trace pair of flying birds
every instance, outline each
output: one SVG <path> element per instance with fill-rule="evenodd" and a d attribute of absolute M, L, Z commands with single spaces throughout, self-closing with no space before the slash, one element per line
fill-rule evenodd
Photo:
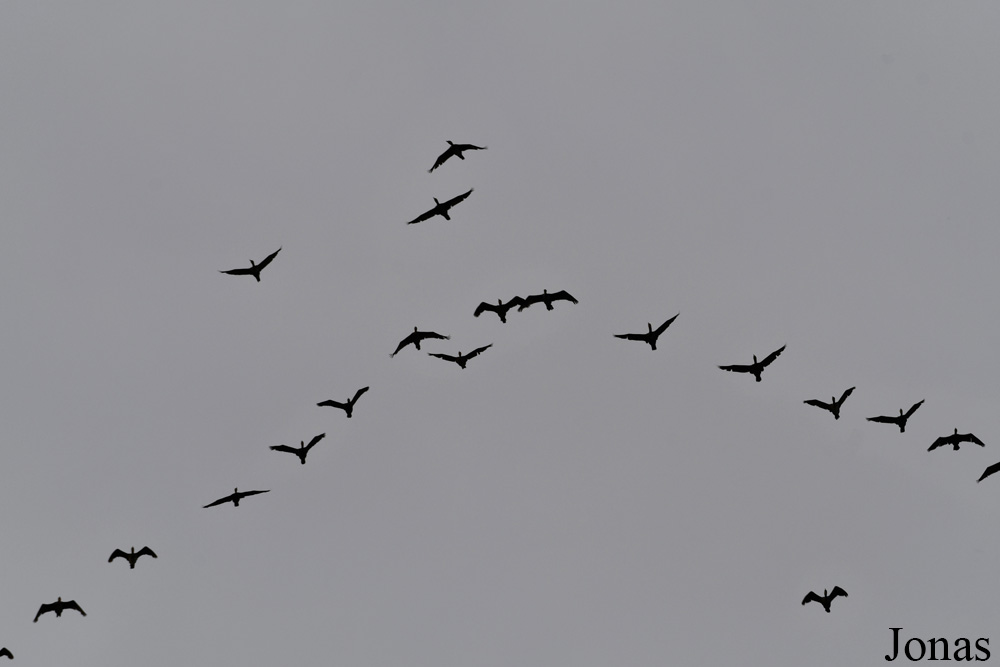
<path fill-rule="evenodd" d="M 549 294 L 545 288 L 542 294 L 530 295 L 524 298 L 515 296 L 505 303 L 499 298 L 496 305 L 485 302 L 481 302 L 474 311 L 474 316 L 477 317 L 487 311 L 496 313 L 502 323 L 506 323 L 507 312 L 513 307 L 518 306 L 518 312 L 522 311 L 536 303 L 544 303 L 547 310 L 554 310 L 553 302 L 562 300 L 577 304 L 578 300 L 566 291 L 562 290 Z"/>
<path fill-rule="evenodd" d="M 449 340 L 450 336 L 440 334 L 436 332 L 428 331 L 419 331 L 416 326 L 413 331 L 400 342 L 390 357 L 394 357 L 398 352 L 407 346 L 412 344 L 419 351 L 421 341 L 428 339 L 440 339 Z M 492 346 L 492 343 L 485 346 L 477 348 L 470 352 L 463 354 L 460 350 L 457 355 L 452 355 L 437 353 L 427 353 L 432 356 L 455 363 L 462 369 L 466 368 L 467 362 Z"/>
<path fill-rule="evenodd" d="M 466 192 L 442 202 L 434 196 L 435 206 L 405 224 L 417 224 L 439 215 L 447 220 L 451 219 L 449 213 L 450 209 L 470 196 L 474 189 L 470 189 Z M 463 152 L 471 150 L 486 150 L 486 146 L 478 146 L 470 144 L 456 144 L 448 140 L 449 147 L 438 157 L 433 165 L 428 171 L 432 172 L 454 156 L 464 160 Z"/>

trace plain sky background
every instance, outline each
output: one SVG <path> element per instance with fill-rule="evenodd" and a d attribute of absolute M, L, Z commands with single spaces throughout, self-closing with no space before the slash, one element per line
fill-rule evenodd
<path fill-rule="evenodd" d="M 10 2 L 0 6 L 0 357 L 3 445 L 0 463 L 0 640 L 22 665 L 354 665 L 359 666 L 882 665 L 893 626 L 917 637 L 990 637 L 993 660 L 1000 660 L 1000 480 L 975 481 L 1000 455 L 997 334 L 1000 6 L 992 2 L 701 3 L 621 2 Z M 566 288 L 580 303 L 472 318 L 478 302 Z M 716 369 L 766 354 L 788 344 L 760 382 Z M 926 452 L 932 440 L 957 428 L 980 436 L 988 446 Z M 404 225 L 434 203 L 475 188 L 446 220 Z M 655 351 L 611 334 L 643 331 L 680 312 Z M 449 139 L 490 147 L 426 173 Z M 856 387 L 839 420 L 801 402 Z M 864 418 L 896 412 L 926 398 L 904 434 Z M 388 356 L 414 325 L 453 337 Z M 261 280 L 218 274 L 281 248 Z M 88 612 L 31 621 L 39 605 L 62 595 Z M 492 343 L 465 371 L 423 353 L 464 351 Z M 368 386 L 352 417 L 315 403 Z M 268 446 L 306 441 L 323 431 L 305 466 Z M 236 486 L 272 491 L 232 506 L 201 509 Z M 849 591 L 828 613 L 801 598 L 837 584 Z M 149 545 L 160 558 L 107 564 L 111 551 Z"/>

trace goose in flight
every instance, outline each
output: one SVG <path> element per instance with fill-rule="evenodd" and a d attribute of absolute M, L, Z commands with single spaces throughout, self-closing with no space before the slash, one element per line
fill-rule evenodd
<path fill-rule="evenodd" d="M 938 437 L 929 448 L 928 451 L 931 451 L 938 447 L 952 445 L 954 450 L 959 450 L 961 442 L 970 442 L 985 447 L 985 443 L 981 441 L 978 437 L 971 433 L 965 434 L 959 434 L 956 427 L 953 434 L 946 436 Z"/>
<path fill-rule="evenodd" d="M 346 413 L 347 418 L 351 418 L 352 416 L 354 406 L 359 397 L 369 390 L 368 386 L 358 389 L 353 398 L 348 398 L 345 403 L 338 402 L 333 400 L 328 400 L 318 403 L 317 406 L 326 406 L 339 408 L 343 409 Z"/>
<path fill-rule="evenodd" d="M 440 166 L 451 157 L 455 156 L 463 160 L 465 159 L 462 153 L 468 150 L 486 150 L 486 146 L 481 147 L 470 144 L 456 144 L 449 140 L 445 140 L 450 146 L 437 159 L 432 167 L 427 171 L 430 173 Z"/>
<path fill-rule="evenodd" d="M 259 264 L 255 264 L 251 258 L 250 262 L 251 266 L 247 268 L 240 268 L 229 270 L 219 272 L 232 275 L 253 275 L 258 283 L 260 280 L 260 272 L 275 258 L 282 248 L 280 247 L 275 252 L 269 255 L 263 260 Z"/>
<path fill-rule="evenodd" d="M 756 355 L 753 355 L 753 363 L 749 365 L 737 365 L 719 366 L 720 369 L 732 372 L 743 373 L 749 373 L 753 375 L 757 382 L 761 382 L 761 374 L 765 368 L 773 362 L 784 350 L 787 345 L 783 345 L 782 347 L 776 350 L 760 361 L 758 361 Z"/>
<path fill-rule="evenodd" d="M 270 446 L 271 450 L 293 453 L 299 457 L 301 464 L 305 464 L 307 455 L 310 449 L 317 443 L 325 437 L 325 433 L 321 433 L 313 438 L 308 445 L 305 445 L 304 441 L 300 441 L 300 447 L 296 448 L 284 445 Z"/>
<path fill-rule="evenodd" d="M 899 410 L 899 416 L 880 416 L 867 418 L 868 421 L 883 423 L 889 423 L 896 424 L 899 428 L 901 433 L 905 432 L 905 427 L 908 419 L 922 404 L 924 401 L 923 399 L 910 407 L 908 411 L 904 413 L 902 409 Z"/>
<path fill-rule="evenodd" d="M 254 490 L 242 492 L 238 492 L 238 488 L 234 488 L 234 493 L 214 501 L 203 507 L 208 508 L 228 502 L 232 502 L 235 507 L 238 507 L 241 499 L 248 496 L 269 492 L 269 490 Z"/>
<path fill-rule="evenodd" d="M 415 325 L 414 331 L 398 343 L 396 350 L 389 357 L 393 357 L 402 349 L 408 345 L 413 344 L 417 350 L 420 350 L 420 342 L 425 339 L 450 339 L 450 336 L 442 335 L 435 332 L 425 331 L 419 331 Z"/>
<path fill-rule="evenodd" d="M 132 545 L 130 553 L 116 548 L 112 553 L 108 560 L 109 564 L 116 558 L 121 557 L 127 560 L 131 569 L 134 569 L 137 560 L 143 555 L 148 555 L 157 559 L 157 555 L 147 546 L 145 546 L 136 553 L 135 549 Z"/>
<path fill-rule="evenodd" d="M 435 196 L 434 200 L 436 205 L 432 208 L 405 224 L 415 224 L 429 219 L 439 214 L 447 220 L 450 220 L 449 211 L 452 207 L 466 199 L 472 193 L 474 189 L 470 190 L 442 203 Z"/>
<path fill-rule="evenodd" d="M 655 352 L 658 337 L 666 330 L 679 315 L 679 313 L 670 318 L 654 330 L 649 322 L 647 323 L 648 331 L 643 333 L 614 334 L 614 337 L 627 340 L 641 341 L 647 343 Z"/>
<path fill-rule="evenodd" d="M 805 400 L 804 403 L 810 405 L 826 410 L 832 413 L 835 419 L 839 419 L 841 406 L 846 398 L 854 391 L 855 387 L 851 387 L 843 392 L 840 398 L 831 397 L 831 402 L 829 403 L 816 399 Z"/>
<path fill-rule="evenodd" d="M 78 604 L 74 600 L 62 601 L 61 597 L 58 597 L 57 601 L 52 603 L 43 603 L 40 607 L 35 617 L 33 622 L 37 622 L 38 618 L 43 614 L 51 611 L 55 613 L 57 617 L 61 617 L 62 612 L 67 609 L 71 609 L 79 611 L 84 617 L 86 614 Z"/>
<path fill-rule="evenodd" d="M 502 323 L 506 323 L 506 316 L 508 311 L 515 306 L 520 306 L 525 302 L 520 296 L 515 296 L 505 304 L 499 298 L 496 305 L 481 302 L 474 312 L 474 316 L 477 317 L 485 311 L 495 312 L 499 317 Z"/>
<path fill-rule="evenodd" d="M 838 596 L 848 597 L 848 593 L 838 586 L 836 586 L 828 593 L 825 588 L 823 596 L 819 596 L 815 592 L 811 591 L 806 595 L 802 602 L 803 606 L 804 605 L 811 601 L 820 602 L 828 614 L 830 611 L 830 606 L 834 598 Z"/>
<path fill-rule="evenodd" d="M 459 365 L 462 369 L 466 368 L 467 361 L 477 356 L 493 345 L 489 344 L 463 355 L 460 350 L 457 356 L 453 356 L 445 354 L 429 353 L 432 356 L 449 361 L 453 362 Z"/>
<path fill-rule="evenodd" d="M 13 655 L 8 648 L 4 647 L 4 648 L 0 649 L 0 657 L 5 656 L 9 658 L 9 659 L 13 659 Z"/>
<path fill-rule="evenodd" d="M 550 311 L 554 309 L 552 302 L 559 300 L 565 300 L 577 304 L 578 300 L 564 290 L 549 294 L 545 288 L 542 294 L 530 295 L 522 299 L 523 303 L 518 308 L 519 312 L 535 303 L 544 303 L 546 307 Z"/>

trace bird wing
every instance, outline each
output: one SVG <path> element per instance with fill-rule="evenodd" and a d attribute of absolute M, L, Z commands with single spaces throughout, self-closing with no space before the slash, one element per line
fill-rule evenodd
<path fill-rule="evenodd" d="M 220 271 L 222 273 L 234 275 L 245 275 L 252 274 L 253 272 L 252 268 L 238 268 L 236 269 Z"/>
<path fill-rule="evenodd" d="M 477 317 L 484 311 L 500 312 L 501 307 L 497 305 L 491 304 L 485 302 L 481 302 L 477 307 L 474 312 L 474 316 Z"/>
<path fill-rule="evenodd" d="M 456 146 L 452 144 L 443 153 L 439 155 L 432 167 L 428 171 L 430 173 L 440 166 L 446 161 L 454 154 L 456 150 Z"/>
<path fill-rule="evenodd" d="M 423 213 L 412 220 L 405 224 L 415 224 L 429 219 L 434 216 L 438 214 L 438 206 L 436 206 Z"/>
<path fill-rule="evenodd" d="M 522 301 L 521 305 L 519 305 L 519 311 L 529 307 L 533 304 L 543 301 L 543 294 L 536 294 L 534 295 L 530 295 L 521 299 Z"/>
<path fill-rule="evenodd" d="M 38 618 L 43 614 L 53 610 L 55 607 L 54 603 L 45 603 L 41 604 L 33 622 L 37 622 Z"/>
<path fill-rule="evenodd" d="M 654 334 L 659 335 L 663 333 L 673 322 L 679 315 L 679 313 L 672 317 L 667 320 L 656 329 L 653 332 Z"/>
<path fill-rule="evenodd" d="M 905 413 L 904 417 L 908 418 L 921 406 L 924 401 L 923 399 L 916 403 Z"/>
<path fill-rule="evenodd" d="M 154 558 L 157 558 L 157 555 L 147 546 L 145 546 L 136 553 L 137 556 L 148 555 Z"/>
<path fill-rule="evenodd" d="M 250 490 L 252 491 L 240 492 L 238 493 L 241 498 L 243 497 L 260 494 L 269 492 L 269 490 Z"/>
<path fill-rule="evenodd" d="M 460 151 L 471 150 L 484 150 L 488 148 L 487 146 L 480 147 L 475 145 L 469 144 L 460 144 L 455 146 L 456 149 Z"/>
<path fill-rule="evenodd" d="M 399 343 L 396 349 L 390 356 L 391 357 L 395 356 L 398 352 L 406 346 L 414 342 L 418 339 L 416 331 L 409 333 L 404 339 L 402 339 Z"/>
<path fill-rule="evenodd" d="M 932 444 L 927 451 L 931 451 L 938 447 L 943 446 L 950 444 L 949 437 L 945 436 L 937 438 Z"/>
<path fill-rule="evenodd" d="M 776 350 L 763 359 L 760 363 L 759 361 L 761 367 L 766 367 L 776 359 L 785 349 L 786 345 L 783 345 L 782 347 Z"/>
<path fill-rule="evenodd" d="M 875 417 L 865 418 L 869 421 L 877 422 L 882 423 L 892 423 L 894 424 L 898 422 L 898 417 L 886 416 L 879 416 Z"/>
<path fill-rule="evenodd" d="M 0 656 L 5 656 L 11 659 L 13 659 L 13 655 L 8 648 L 4 647 L 5 648 L 0 649 Z"/>
<path fill-rule="evenodd" d="M 478 348 L 470 352 L 465 355 L 466 359 L 470 359 L 480 354 L 488 348 L 492 347 L 492 344 L 488 344 L 488 345 Z"/>
<path fill-rule="evenodd" d="M 987 477 L 999 471 L 1000 471 L 1000 462 L 994 464 L 987 467 L 981 476 L 977 481 L 977 483 L 980 482 Z"/>
<path fill-rule="evenodd" d="M 442 204 L 447 210 L 464 200 L 473 192 L 474 188 L 466 192 L 446 201 Z"/>
<path fill-rule="evenodd" d="M 297 454 L 299 449 L 282 444 L 281 445 L 270 446 L 271 451 L 272 450 Z"/>
<path fill-rule="evenodd" d="M 74 599 L 69 601 L 64 601 L 63 606 L 64 610 L 67 609 L 73 609 L 79 611 L 84 617 L 86 614 L 82 609 L 76 602 Z"/>
<path fill-rule="evenodd" d="M 845 590 L 838 586 L 834 586 L 829 595 L 831 599 L 837 596 L 842 596 L 847 597 L 848 595 Z"/>
<path fill-rule="evenodd" d="M 321 440 L 326 437 L 324 432 L 313 437 L 311 441 L 305 446 L 305 450 L 307 451 L 310 449 Z"/>
<path fill-rule="evenodd" d="M 110 564 L 115 558 L 120 557 L 127 557 L 128 554 L 121 550 L 116 548 L 112 553 L 108 560 Z"/>
<path fill-rule="evenodd" d="M 231 502 L 235 499 L 235 494 L 231 494 L 225 497 L 224 497 L 212 502 L 207 505 L 203 506 L 203 508 L 207 508 L 219 505 L 227 502 Z"/>
<path fill-rule="evenodd" d="M 632 340 L 636 340 L 640 341 L 645 340 L 647 334 L 641 334 L 630 333 L 626 334 L 614 334 L 613 336 L 621 339 Z"/>
<path fill-rule="evenodd" d="M 739 364 L 735 365 L 719 366 L 720 369 L 732 372 L 736 372 L 743 373 L 750 372 L 752 367 L 749 365 L 744 365 Z"/>
<path fill-rule="evenodd" d="M 832 408 L 831 404 L 825 402 L 817 399 L 811 399 L 809 400 L 805 400 L 804 403 L 813 406 L 828 410 Z"/>
<path fill-rule="evenodd" d="M 816 601 L 822 603 L 822 598 L 812 591 L 811 591 L 803 598 L 802 604 L 804 605 L 811 601 Z"/>
<path fill-rule="evenodd" d="M 449 361 L 455 362 L 457 363 L 459 359 L 458 357 L 446 354 L 436 353 L 427 353 L 431 356 L 435 357 Z"/>
<path fill-rule="evenodd" d="M 524 303 L 524 299 L 518 296 L 514 296 L 507 302 L 502 306 L 506 309 L 509 309 L 514 306 L 519 306 Z"/>
<path fill-rule="evenodd" d="M 370 386 L 365 386 L 365 387 L 358 389 L 351 401 L 352 404 L 356 402 L 358 398 L 369 390 Z"/>
<path fill-rule="evenodd" d="M 256 268 L 259 270 L 263 269 L 266 266 L 275 258 L 282 248 L 280 246 L 279 249 L 269 255 L 258 264 Z"/>
<path fill-rule="evenodd" d="M 565 290 L 561 290 L 551 294 L 548 296 L 553 300 L 566 300 L 570 301 L 576 305 L 579 301 L 571 295 Z"/>
<path fill-rule="evenodd" d="M 852 387 L 844 391 L 838 402 L 841 403 L 850 395 L 852 394 L 855 388 L 856 387 Z"/>
<path fill-rule="evenodd" d="M 327 400 L 316 404 L 319 406 L 325 406 L 341 408 L 346 408 L 346 404 L 342 403 L 332 400 Z"/>
<path fill-rule="evenodd" d="M 427 338 L 436 339 L 450 339 L 450 336 L 442 335 L 435 332 L 419 332 L 419 338 L 422 340 Z"/>
<path fill-rule="evenodd" d="M 973 434 L 969 433 L 970 434 L 965 434 L 965 439 L 970 442 L 985 447 L 985 443 Z"/>

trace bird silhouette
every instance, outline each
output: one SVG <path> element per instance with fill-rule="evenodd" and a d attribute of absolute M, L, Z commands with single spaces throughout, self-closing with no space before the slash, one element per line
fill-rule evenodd
<path fill-rule="evenodd" d="M 269 447 L 272 450 L 293 453 L 299 457 L 301 464 L 305 464 L 307 455 L 310 449 L 317 443 L 325 437 L 325 433 L 321 433 L 313 438 L 308 445 L 305 445 L 304 441 L 300 441 L 300 447 L 298 448 L 287 446 L 283 444 Z"/>
<path fill-rule="evenodd" d="M 465 159 L 462 154 L 466 150 L 486 150 L 487 146 L 477 146 L 470 144 L 456 144 L 449 140 L 446 140 L 449 146 L 437 159 L 432 167 L 427 171 L 430 173 L 440 166 L 451 157 L 455 156 L 463 160 Z"/>
<path fill-rule="evenodd" d="M 435 196 L 434 200 L 436 205 L 432 208 L 405 224 L 415 224 L 429 219 L 437 215 L 443 216 L 446 220 L 450 220 L 449 211 L 451 208 L 464 200 L 474 191 L 472 189 L 451 199 L 441 203 Z"/>
<path fill-rule="evenodd" d="M 420 342 L 425 339 L 450 339 L 450 336 L 441 335 L 435 332 L 425 331 L 419 331 L 415 325 L 413 333 L 411 333 L 400 342 L 395 350 L 389 357 L 393 357 L 402 349 L 408 345 L 413 344 L 417 350 L 420 350 Z"/>
<path fill-rule="evenodd" d="M 764 368 L 771 364 L 785 349 L 786 345 L 783 346 L 770 354 L 762 360 L 758 361 L 756 355 L 753 355 L 753 363 L 749 365 L 737 365 L 719 366 L 720 369 L 732 372 L 743 373 L 749 373 L 753 375 L 757 382 L 761 382 L 761 374 Z"/>
<path fill-rule="evenodd" d="M 238 507 L 241 499 L 248 496 L 269 492 L 269 490 L 254 490 L 242 492 L 238 492 L 238 488 L 234 488 L 234 493 L 214 501 L 203 507 L 204 508 L 208 508 L 228 502 L 232 502 L 234 506 Z"/>
<path fill-rule="evenodd" d="M 62 612 L 67 609 L 71 609 L 79 611 L 84 617 L 86 614 L 74 600 L 62 601 L 61 597 L 58 597 L 56 602 L 50 603 L 43 603 L 40 607 L 35 617 L 33 622 L 36 622 L 41 615 L 51 611 L 55 613 L 57 617 L 61 617 Z"/>
<path fill-rule="evenodd" d="M 985 447 L 985 443 L 981 441 L 978 437 L 971 433 L 965 434 L 959 434 L 956 427 L 953 434 L 946 436 L 938 437 L 929 448 L 928 451 L 931 451 L 938 447 L 952 445 L 954 450 L 959 450 L 961 442 L 970 442 Z"/>
<path fill-rule="evenodd" d="M 805 400 L 804 404 L 815 406 L 828 411 L 832 413 L 835 419 L 839 419 L 841 406 L 846 398 L 854 391 L 855 387 L 851 387 L 843 392 L 840 398 L 831 397 L 831 402 L 829 403 L 816 399 Z"/>
<path fill-rule="evenodd" d="M 13 655 L 8 648 L 4 647 L 4 648 L 0 649 L 0 657 L 5 656 L 9 658 L 9 659 L 13 659 Z"/>
<path fill-rule="evenodd" d="M 819 596 L 815 592 L 811 591 L 806 595 L 802 602 L 803 606 L 804 605 L 811 601 L 820 602 L 828 614 L 830 611 L 830 606 L 834 597 L 841 596 L 847 597 L 848 595 L 843 589 L 838 586 L 836 586 L 828 593 L 825 588 L 823 596 Z"/>
<path fill-rule="evenodd" d="M 577 304 L 578 300 L 564 290 L 549 294 L 545 288 L 542 294 L 530 295 L 523 298 L 523 302 L 518 308 L 519 313 L 533 304 L 541 302 L 545 304 L 547 310 L 553 310 L 553 301 L 564 300 Z"/>
<path fill-rule="evenodd" d="M 899 428 L 901 433 L 905 432 L 905 427 L 908 419 L 922 404 L 925 401 L 922 399 L 909 408 L 909 410 L 904 413 L 902 409 L 899 410 L 899 416 L 880 416 L 867 418 L 866 420 L 881 423 L 889 423 L 896 424 Z"/>
<path fill-rule="evenodd" d="M 328 400 L 318 403 L 317 406 L 326 406 L 339 408 L 343 409 L 346 413 L 347 418 L 351 418 L 352 416 L 354 406 L 359 397 L 369 390 L 368 386 L 358 389 L 353 398 L 348 398 L 345 403 L 338 402 L 333 400 Z"/>
<path fill-rule="evenodd" d="M 507 313 L 512 307 L 521 305 L 525 302 L 520 296 L 515 296 L 506 303 L 504 303 L 499 298 L 496 305 L 490 304 L 485 302 L 481 302 L 474 312 L 474 316 L 477 317 L 485 311 L 490 311 L 496 313 L 500 319 L 502 323 L 506 323 L 506 317 Z"/>
<path fill-rule="evenodd" d="M 275 258 L 282 248 L 280 247 L 275 252 L 269 255 L 263 260 L 259 264 L 255 264 L 253 260 L 250 260 L 251 266 L 247 268 L 243 268 L 221 271 L 219 272 L 232 275 L 253 275 L 257 282 L 260 282 L 260 272 Z"/>
<path fill-rule="evenodd" d="M 435 357 L 456 363 L 464 370 L 468 361 L 469 360 L 477 356 L 493 345 L 489 344 L 463 355 L 460 350 L 457 356 L 453 356 L 445 354 L 429 353 L 431 356 Z"/>
<path fill-rule="evenodd" d="M 110 564 L 116 557 L 121 557 L 127 560 L 131 569 L 134 569 L 137 560 L 143 555 L 148 555 L 157 559 L 157 555 L 147 546 L 145 546 L 136 553 L 135 549 L 132 545 L 130 553 L 116 548 L 112 553 L 108 560 Z"/>
<path fill-rule="evenodd" d="M 994 464 L 987 467 L 984 471 L 981 476 L 977 481 L 977 483 L 999 471 L 1000 471 L 1000 462 Z"/>
<path fill-rule="evenodd" d="M 658 337 L 668 328 L 679 315 L 679 313 L 670 318 L 654 330 L 649 322 L 647 323 L 648 331 L 643 333 L 614 334 L 614 337 L 627 340 L 641 341 L 647 343 L 655 352 Z"/>

